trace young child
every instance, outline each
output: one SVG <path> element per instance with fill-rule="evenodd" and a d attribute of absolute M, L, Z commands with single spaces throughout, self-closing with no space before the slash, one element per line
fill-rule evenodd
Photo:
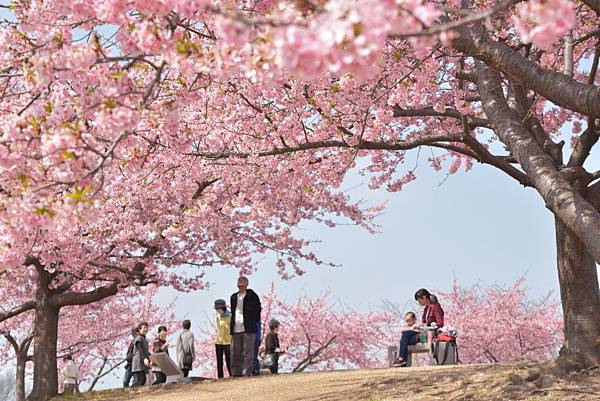
<path fill-rule="evenodd" d="M 215 341 L 215 346 L 217 362 L 217 368 L 218 378 L 224 378 L 223 363 L 223 356 L 225 356 L 225 362 L 230 378 L 231 376 L 230 364 L 231 354 L 230 350 L 231 346 L 231 336 L 230 332 L 231 322 L 231 313 L 227 310 L 226 301 L 222 299 L 217 299 L 214 303 L 214 307 L 217 313 L 216 321 L 217 329 Z"/>
<path fill-rule="evenodd" d="M 269 327 L 270 331 L 265 340 L 265 354 L 267 355 L 271 354 L 274 361 L 273 365 L 268 367 L 272 374 L 278 374 L 278 360 L 280 355 L 286 352 L 286 350 L 281 348 L 280 347 L 279 339 L 278 335 L 280 324 L 276 319 L 272 319 L 269 323 Z"/>
<path fill-rule="evenodd" d="M 413 312 L 407 312 L 404 316 L 405 327 L 402 329 L 402 333 L 399 348 L 398 357 L 394 363 L 394 367 L 402 367 L 406 366 L 406 361 L 408 353 L 408 346 L 417 344 L 419 341 L 419 334 L 420 326 L 416 322 L 416 314 Z"/>
<path fill-rule="evenodd" d="M 416 315 L 415 313 L 411 311 L 412 312 L 407 312 L 404 316 L 405 326 L 402 330 L 402 332 L 409 331 L 415 331 L 419 332 L 420 328 L 419 324 L 417 324 L 416 319 Z"/>

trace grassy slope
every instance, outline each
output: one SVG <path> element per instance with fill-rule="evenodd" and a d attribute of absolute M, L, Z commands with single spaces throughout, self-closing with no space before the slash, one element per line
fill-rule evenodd
<path fill-rule="evenodd" d="M 280 401 L 331 401 L 336 400 L 405 401 L 514 400 L 540 401 L 545 400 L 561 400 L 600 401 L 600 369 L 591 369 L 569 375 L 559 374 L 547 365 L 465 365 L 466 366 L 399 369 L 381 369 L 321 372 L 260 377 L 186 384 L 137 389 L 104 391 L 76 397 L 59 397 L 55 400 L 77 399 L 84 401 L 255 401 L 261 400 Z"/>

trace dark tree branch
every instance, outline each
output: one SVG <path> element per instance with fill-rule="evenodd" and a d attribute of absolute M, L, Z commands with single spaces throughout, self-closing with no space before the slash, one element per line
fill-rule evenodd
<path fill-rule="evenodd" d="M 308 356 L 298 363 L 292 371 L 293 373 L 302 372 L 311 365 L 317 363 L 315 360 L 321 353 L 331 345 L 336 338 L 336 336 L 333 336 L 324 344 L 318 348 L 314 352 L 310 352 L 310 346 L 308 349 Z M 307 337 L 308 339 L 308 334 Z"/>
<path fill-rule="evenodd" d="M 19 306 L 7 311 L 0 312 L 0 322 L 7 320 L 11 318 L 27 311 L 33 309 L 37 306 L 35 301 L 29 301 L 19 305 Z"/>
<path fill-rule="evenodd" d="M 254 155 L 260 157 L 272 156 L 288 154 L 304 151 L 321 149 L 326 148 L 344 148 L 366 150 L 407 150 L 437 142 L 445 141 L 450 142 L 456 142 L 460 139 L 460 134 L 451 134 L 435 134 L 425 135 L 415 138 L 397 141 L 362 141 L 355 145 L 351 145 L 344 141 L 338 140 L 328 140 L 302 143 L 298 145 L 259 151 L 254 153 L 246 152 L 232 152 L 228 151 L 218 152 L 208 152 L 198 151 L 187 155 L 203 157 L 208 159 L 247 158 Z"/>
<path fill-rule="evenodd" d="M 594 118 L 589 118 L 588 128 L 581 134 L 580 138 L 575 147 L 568 162 L 567 166 L 571 167 L 576 166 L 582 166 L 589 155 L 591 150 L 596 143 L 599 139 L 599 135 L 598 128 L 595 123 L 596 119 Z"/>
<path fill-rule="evenodd" d="M 18 343 L 14 337 L 7 331 L 0 331 L 0 332 L 11 345 L 13 347 L 15 354 L 19 355 L 19 350 L 20 348 Z"/>
<path fill-rule="evenodd" d="M 456 110 L 448 107 L 446 107 L 444 112 L 437 112 L 431 107 L 416 109 L 404 109 L 397 104 L 393 106 L 394 117 L 448 117 L 460 120 L 462 120 L 463 114 Z M 467 122 L 470 128 L 481 127 L 491 128 L 488 120 L 470 116 L 464 116 L 467 118 Z"/>
<path fill-rule="evenodd" d="M 88 292 L 73 292 L 52 296 L 51 301 L 55 306 L 60 307 L 75 305 L 86 305 L 98 301 L 116 294 L 118 290 L 117 282 L 108 286 L 104 286 Z"/>
<path fill-rule="evenodd" d="M 528 176 L 505 160 L 499 158 L 491 154 L 484 146 L 479 143 L 475 137 L 473 137 L 468 127 L 466 119 L 463 121 L 464 131 L 464 141 L 478 156 L 478 158 L 481 162 L 489 164 L 503 171 L 516 180 L 522 185 L 526 187 L 531 187 L 532 184 Z"/>
<path fill-rule="evenodd" d="M 196 191 L 195 192 L 192 197 L 193 200 L 197 199 L 203 192 L 206 188 L 220 180 L 220 178 L 215 179 L 203 181 L 202 182 L 196 181 L 197 186 L 198 186 Z"/>

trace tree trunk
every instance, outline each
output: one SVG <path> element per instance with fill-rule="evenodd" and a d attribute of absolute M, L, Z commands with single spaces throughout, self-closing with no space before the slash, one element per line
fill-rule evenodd
<path fill-rule="evenodd" d="M 25 401 L 25 374 L 27 358 L 26 352 L 25 355 L 17 354 L 16 375 L 16 401 Z"/>
<path fill-rule="evenodd" d="M 47 272 L 39 269 L 36 298 L 35 326 L 34 339 L 34 382 L 32 391 L 28 399 L 34 401 L 44 401 L 58 394 L 57 350 L 58 321 L 60 308 L 51 302 L 51 294 L 49 288 L 50 278 Z"/>
<path fill-rule="evenodd" d="M 596 264 L 594 259 L 577 236 L 563 223 L 555 217 L 557 252 L 557 261 L 564 321 L 564 328 L 565 342 L 560 357 L 575 357 L 586 365 L 600 365 L 600 291 Z"/>

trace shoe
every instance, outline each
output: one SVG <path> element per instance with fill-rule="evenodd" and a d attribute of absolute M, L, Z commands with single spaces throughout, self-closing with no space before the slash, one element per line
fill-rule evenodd
<path fill-rule="evenodd" d="M 403 360 L 399 359 L 396 359 L 393 364 L 393 367 L 405 367 L 407 364 L 407 362 Z"/>

